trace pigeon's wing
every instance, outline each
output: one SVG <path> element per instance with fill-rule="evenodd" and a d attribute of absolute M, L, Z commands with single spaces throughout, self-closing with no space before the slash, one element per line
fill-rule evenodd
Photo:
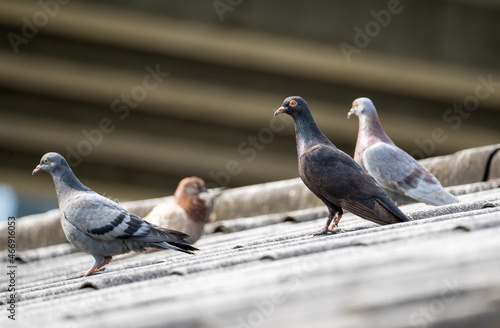
<path fill-rule="evenodd" d="M 364 194 L 370 195 L 377 194 L 379 190 L 373 184 L 368 182 L 374 180 L 366 174 L 362 170 L 348 155 L 337 149 L 327 145 L 318 144 L 306 150 L 299 159 L 299 172 L 306 185 L 315 193 L 322 195 L 327 194 L 335 199 L 339 199 L 346 198 L 357 195 L 362 198 Z"/>
<path fill-rule="evenodd" d="M 457 202 L 458 200 L 450 194 L 446 192 L 438 180 L 426 169 L 422 166 L 412 157 L 398 147 L 381 142 L 369 146 L 363 153 L 363 162 L 366 169 L 371 176 L 383 187 L 394 192 L 399 193 L 419 201 L 435 205 L 442 205 Z"/>
<path fill-rule="evenodd" d="M 183 208 L 176 204 L 172 202 L 170 203 L 163 203 L 158 205 L 146 216 L 144 218 L 146 221 L 161 227 L 175 230 L 179 231 L 183 231 L 185 225 L 187 221 L 187 217 L 186 213 Z"/>
<path fill-rule="evenodd" d="M 175 240 L 181 240 L 188 236 L 178 232 L 160 228 L 146 222 L 138 216 L 124 209 L 114 202 L 97 194 L 83 193 L 69 200 L 63 210 L 64 218 L 73 224 L 77 229 L 90 236 L 96 239 L 108 241 L 116 239 L 128 239 L 133 238 L 138 241 L 145 242 L 156 242 L 167 241 L 166 237 Z"/>
<path fill-rule="evenodd" d="M 102 196 L 95 194 L 83 193 L 72 198 L 66 205 L 63 210 L 64 217 L 78 229 L 86 234 L 91 236 L 96 239 L 109 241 L 116 239 L 127 239 L 136 236 L 146 236 L 150 231 L 152 227 L 139 217 L 129 212 L 110 200 Z"/>
<path fill-rule="evenodd" d="M 381 224 L 408 221 L 408 219 L 388 197 L 385 193 L 376 183 L 374 179 L 370 176 L 349 156 L 336 148 L 320 144 L 307 149 L 299 160 L 299 173 L 306 186 L 321 199 L 343 208 L 368 220 Z"/>

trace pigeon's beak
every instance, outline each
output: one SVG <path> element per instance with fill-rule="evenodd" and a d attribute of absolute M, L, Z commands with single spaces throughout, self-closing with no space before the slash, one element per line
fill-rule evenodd
<path fill-rule="evenodd" d="M 41 165 L 37 165 L 37 167 L 32 171 L 32 175 L 34 175 L 40 171 L 42 167 Z"/>
<path fill-rule="evenodd" d="M 354 113 L 354 109 L 352 108 L 351 108 L 347 115 L 348 120 Z"/>
<path fill-rule="evenodd" d="M 281 106 L 283 107 L 281 107 L 277 110 L 275 111 L 274 116 L 276 116 L 282 113 L 287 109 L 289 108 L 285 107 Z"/>

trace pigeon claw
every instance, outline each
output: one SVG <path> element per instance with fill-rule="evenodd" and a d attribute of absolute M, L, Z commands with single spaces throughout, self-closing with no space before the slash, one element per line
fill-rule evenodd
<path fill-rule="evenodd" d="M 311 235 L 314 236 L 332 233 L 333 234 L 340 232 L 341 232 L 341 230 L 338 226 L 338 224 L 341 218 L 342 218 L 342 214 L 338 212 L 336 212 L 334 216 L 328 218 L 328 219 L 324 227 L 318 231 L 313 232 L 307 235 Z"/>
<path fill-rule="evenodd" d="M 112 257 L 110 255 L 109 257 L 105 257 L 104 261 L 90 268 L 85 274 L 85 276 L 94 275 L 92 274 L 97 274 L 105 270 L 104 266 L 111 262 Z"/>
<path fill-rule="evenodd" d="M 80 278 L 97 274 L 99 274 L 105 270 L 104 266 L 111 262 L 112 256 L 107 256 L 109 257 L 105 257 L 104 261 L 103 261 L 97 265 L 92 266 L 87 272 L 73 276 L 66 279 L 68 280 Z"/>
<path fill-rule="evenodd" d="M 342 218 L 342 214 L 341 214 L 337 212 L 330 222 L 328 226 L 328 230 L 331 231 L 338 229 L 338 224 L 341 218 Z"/>
<path fill-rule="evenodd" d="M 327 226 L 325 225 L 323 228 L 317 231 L 312 232 L 306 235 L 309 236 L 315 236 L 331 234 L 335 234 L 341 232 L 341 229 L 337 227 L 331 229 Z"/>
<path fill-rule="evenodd" d="M 79 274 L 76 275 L 66 279 L 67 280 L 69 280 L 81 278 L 93 275 L 101 274 L 100 273 L 106 270 L 106 268 L 102 268 L 96 269 L 92 268 L 87 271 L 87 272 Z M 92 271 L 90 270 L 95 269 Z"/>
<path fill-rule="evenodd" d="M 82 274 L 75 275 L 66 279 L 67 280 L 71 280 L 81 278 L 85 276 L 85 273 L 80 273 Z"/>

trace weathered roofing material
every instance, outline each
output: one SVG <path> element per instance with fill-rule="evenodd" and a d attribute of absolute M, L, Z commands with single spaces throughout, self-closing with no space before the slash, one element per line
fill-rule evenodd
<path fill-rule="evenodd" d="M 395 225 L 379 226 L 347 213 L 339 224 L 344 233 L 310 238 L 306 234 L 324 223 L 323 207 L 280 214 L 295 219 L 277 223 L 272 221 L 277 214 L 234 220 L 248 223 L 246 229 L 227 234 L 213 233 L 200 240 L 197 246 L 202 250 L 197 256 L 179 255 L 173 252 L 159 252 L 113 261 L 103 274 L 69 281 L 64 278 L 88 266 L 89 255 L 75 251 L 71 245 L 64 244 L 18 253 L 19 257 L 27 263 L 17 265 L 17 314 L 16 327 L 85 327 L 90 325 L 136 327 L 182 326 L 187 327 L 299 327 L 310 326 L 333 327 L 487 327 L 496 325 L 500 319 L 500 262 L 498 258 L 500 223 L 500 194 L 498 188 L 460 196 L 461 203 L 438 207 L 418 203 L 402 206 L 403 211 L 418 220 Z M 5 300 L 9 293 L 2 293 L 0 309 L 2 326 L 8 321 Z M 1 275 L 0 285 L 6 285 L 9 277 Z"/>
<path fill-rule="evenodd" d="M 306 235 L 325 223 L 326 208 L 317 202 L 305 203 L 306 195 L 302 195 L 296 204 L 293 193 L 301 193 L 300 180 L 291 180 L 224 191 L 218 214 L 238 219 L 213 222 L 206 230 L 207 235 L 195 245 L 202 250 L 194 256 L 165 251 L 129 257 L 118 257 L 108 265 L 105 273 L 80 279 L 65 280 L 76 272 L 86 270 L 91 257 L 66 243 L 44 247 L 31 242 L 32 250 L 16 250 L 15 300 L 16 320 L 10 321 L 7 301 L 12 293 L 5 288 L 12 282 L 7 274 L 0 275 L 0 325 L 20 327 L 151 327 L 177 326 L 188 327 L 236 327 L 240 328 L 271 327 L 495 327 L 500 321 L 500 264 L 498 253 L 500 246 L 500 180 L 449 187 L 449 191 L 459 196 L 460 203 L 437 207 L 418 203 L 400 206 L 415 221 L 381 227 L 346 212 L 339 224 L 343 233 L 314 237 Z M 162 199 L 128 203 L 141 215 Z M 240 210 L 235 204 L 223 215 L 223 203 L 242 202 Z M 1 266 L 7 270 L 8 253 L 1 251 Z M 58 211 L 51 211 L 45 216 L 58 221 Z M 22 233 L 23 220 L 18 221 L 16 233 Z M 257 195 L 253 206 L 244 204 Z"/>

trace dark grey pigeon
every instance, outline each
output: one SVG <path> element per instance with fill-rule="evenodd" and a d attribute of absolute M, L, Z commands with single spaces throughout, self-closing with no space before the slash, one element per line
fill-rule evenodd
<path fill-rule="evenodd" d="M 336 147 L 318 128 L 304 99 L 296 95 L 285 99 L 282 106 L 274 114 L 275 116 L 284 113 L 288 114 L 294 119 L 296 130 L 296 139 L 298 158 L 299 176 L 307 187 L 319 198 L 325 203 L 329 210 L 329 215 L 325 227 L 313 235 L 317 235 L 329 232 L 335 232 L 340 230 L 337 226 L 345 209 L 362 218 L 382 225 L 410 221 L 399 209 L 372 177 L 365 172 L 351 157 Z"/>
<path fill-rule="evenodd" d="M 142 218 L 126 210 L 115 202 L 98 194 L 81 183 L 74 174 L 64 158 L 60 154 L 52 152 L 44 155 L 40 163 L 33 171 L 33 175 L 41 171 L 45 171 L 51 174 L 54 182 L 61 214 L 61 224 L 66 237 L 69 242 L 82 251 L 92 255 L 95 259 L 94 265 L 85 273 L 74 278 L 98 273 L 100 269 L 111 261 L 112 256 L 133 251 L 143 252 L 149 247 L 161 249 L 171 249 L 190 254 L 197 249 L 189 244 L 187 240 L 189 236 L 181 232 L 161 228 L 145 222 Z"/>
<path fill-rule="evenodd" d="M 394 201 L 405 203 L 418 201 L 433 205 L 445 205 L 459 202 L 457 198 L 446 191 L 437 178 L 421 165 L 410 155 L 396 146 L 383 129 L 373 102 L 368 98 L 363 97 L 355 100 L 351 109 L 348 114 L 348 118 L 353 114 L 359 117 L 359 128 L 354 160 L 370 174 L 385 190 Z"/>

